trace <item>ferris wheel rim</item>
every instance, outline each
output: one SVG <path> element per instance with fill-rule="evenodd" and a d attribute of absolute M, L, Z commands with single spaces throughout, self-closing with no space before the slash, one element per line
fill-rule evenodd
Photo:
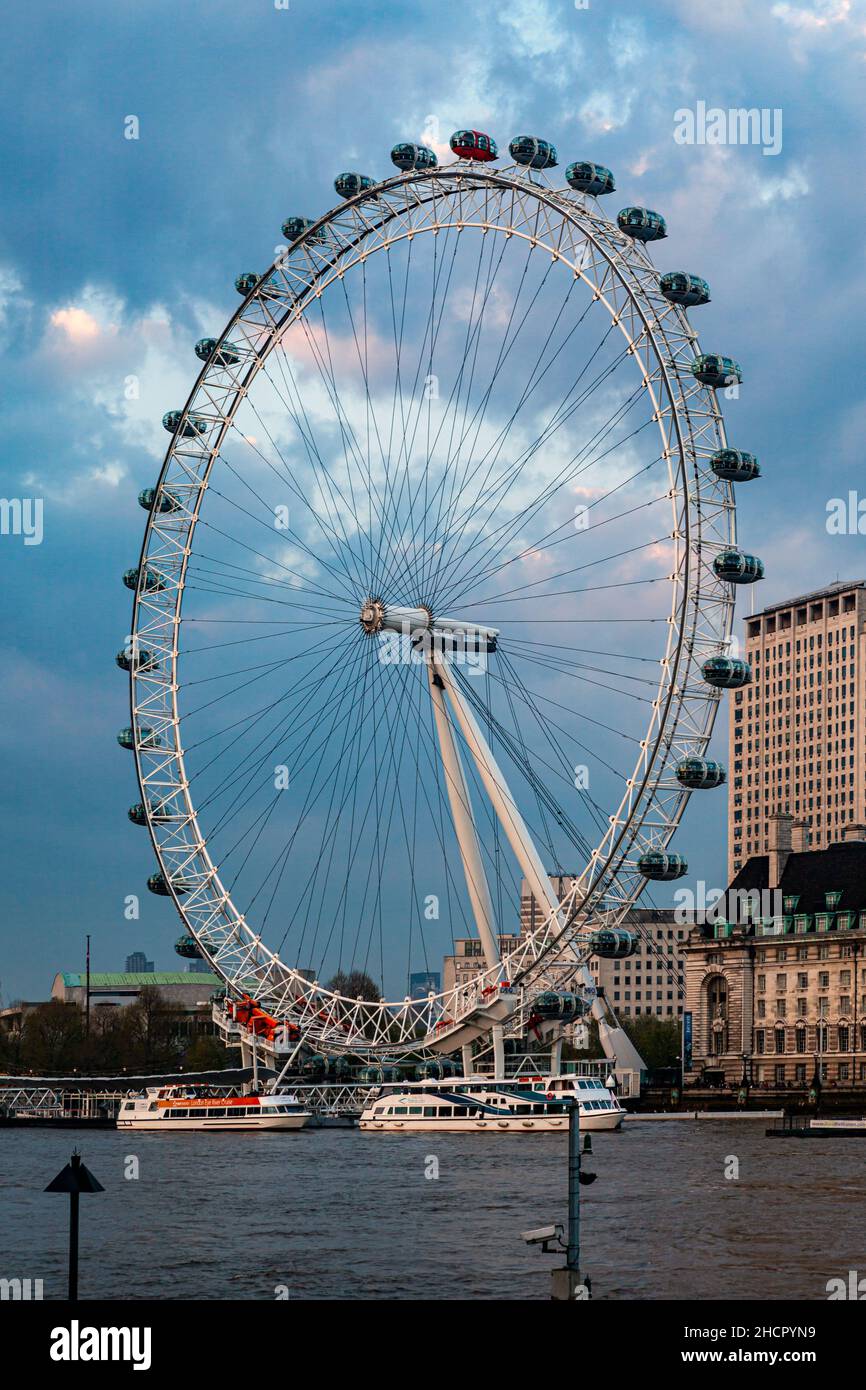
<path fill-rule="evenodd" d="M 178 709 L 178 691 L 180 687 L 176 679 L 177 641 L 183 598 L 184 579 L 191 541 L 208 484 L 211 469 L 219 453 L 222 441 L 230 427 L 238 406 L 275 345 L 280 341 L 289 320 L 289 313 L 277 323 L 274 319 L 267 349 L 251 363 L 241 389 L 235 392 L 233 411 L 222 416 L 222 423 L 215 443 L 209 450 L 209 461 L 191 513 L 186 552 L 176 594 L 172 627 L 171 662 L 171 723 L 175 741 L 174 755 L 180 775 L 177 781 L 188 804 L 189 817 L 187 822 L 199 834 L 194 850 L 203 855 L 209 864 L 208 883 L 218 888 L 220 906 L 227 910 L 230 905 L 234 912 L 234 925 L 248 936 L 250 948 L 258 963 L 259 953 L 265 958 L 266 977 L 274 965 L 291 978 L 303 978 L 265 945 L 237 910 L 220 882 L 218 866 L 210 863 L 204 839 L 198 830 L 197 814 L 191 800 L 180 739 L 180 717 Z M 457 164 L 385 180 L 324 214 L 293 244 L 291 251 L 299 250 L 299 243 L 312 244 L 322 229 L 331 226 L 353 208 L 360 208 L 378 201 L 383 193 L 413 185 L 445 185 L 456 180 L 529 196 L 566 217 L 588 242 L 591 238 L 586 226 L 586 220 L 594 222 L 597 229 L 603 226 L 608 232 L 614 225 L 595 215 L 587 216 L 587 203 L 595 200 L 579 199 L 549 187 L 536 178 L 527 177 L 524 170 L 515 174 L 508 170 L 491 170 Z M 130 692 L 132 725 L 135 732 L 135 759 L 148 825 L 155 851 L 180 915 L 196 940 L 200 942 L 201 923 L 197 926 L 187 915 L 186 906 L 174 893 L 169 863 L 163 856 L 161 841 L 149 811 L 148 798 L 149 784 L 142 773 L 142 755 L 150 755 L 138 736 L 147 710 L 136 700 L 136 682 L 148 679 L 146 675 L 133 668 L 130 673 Z M 503 962 L 506 967 L 513 961 L 517 969 L 508 973 L 519 978 L 530 976 L 534 964 L 562 944 L 562 932 L 549 933 L 542 925 L 535 933 L 536 939 L 527 942 L 521 952 L 510 953 Z M 676 695 L 676 678 L 686 641 L 682 622 L 675 643 L 674 681 L 668 681 L 665 711 L 658 719 L 653 751 L 646 768 L 644 787 L 648 784 L 660 753 L 669 712 Z M 156 497 L 163 486 L 177 452 L 180 436 L 177 432 L 170 442 L 155 490 L 154 507 L 149 515 L 141 550 L 139 569 L 143 572 L 146 565 L 158 515 L 155 509 Z M 245 312 L 257 301 L 261 304 L 260 286 L 284 268 L 286 257 L 279 256 L 231 318 L 217 341 L 224 343 L 243 320 Z M 671 577 L 672 608 L 685 615 L 689 603 L 692 560 L 691 546 L 687 537 L 685 544 L 685 571 L 681 580 L 679 573 Z M 690 498 L 687 452 L 683 442 L 682 420 L 674 404 L 671 390 L 672 414 L 681 442 L 677 467 L 682 478 L 684 499 Z M 205 362 L 180 416 L 184 421 L 192 412 L 212 365 Z M 607 860 L 607 865 L 612 862 L 630 826 L 636 822 L 640 793 Z M 652 265 L 631 242 L 619 235 L 622 251 L 632 246 L 638 267 L 657 277 Z M 726 640 L 730 632 L 733 603 L 726 601 L 722 590 L 717 601 L 725 612 L 724 637 L 718 640 Z M 620 273 L 620 287 L 641 315 L 643 310 L 633 286 Z M 397 1013 L 408 1001 L 380 1001 L 369 1008 Z M 679 814 L 671 821 L 665 844 L 674 832 L 689 795 L 681 789 L 679 793 Z M 219 956 L 212 954 L 205 942 L 207 955 L 229 986 L 236 986 L 239 973 L 231 977 L 219 969 Z M 331 997 L 341 1000 L 345 998 L 315 982 L 311 982 L 319 999 Z M 138 635 L 140 604 L 144 596 L 137 588 L 134 607 L 133 633 Z M 719 444 L 725 443 L 720 413 L 716 408 L 714 418 Z M 349 247 L 341 245 L 330 263 L 331 271 Z M 686 319 L 668 304 L 663 312 L 665 317 Z M 708 743 L 713 721 L 711 717 L 703 734 L 703 748 Z M 668 343 L 664 329 L 656 317 L 654 329 Z M 714 714 L 717 701 L 708 696 L 705 707 Z M 609 257 L 612 272 L 619 273 L 622 266 Z M 434 998 L 443 1003 L 450 992 L 444 990 Z M 633 843 L 642 823 L 638 820 L 629 844 Z M 358 236 L 359 245 L 371 234 L 369 229 Z M 309 303 L 309 298 L 294 318 L 300 318 Z M 651 340 L 653 331 L 646 322 L 647 342 Z M 394 220 L 398 213 L 392 212 L 382 225 Z M 624 914 L 636 894 L 621 908 Z M 696 336 L 688 332 L 689 341 L 696 344 Z M 299 296 L 292 301 L 293 308 L 298 308 Z M 678 605 L 674 602 L 678 593 L 682 596 Z M 599 244 L 594 240 L 595 251 L 601 251 Z M 692 628 L 696 625 L 698 616 L 696 611 Z M 687 505 L 685 519 L 691 518 Z M 442 225 L 462 225 L 453 221 Z M 664 674 L 660 679 L 660 690 L 664 682 Z M 672 649 L 669 633 L 668 652 Z M 657 353 L 658 360 L 662 363 L 661 353 Z M 655 716 L 649 721 L 651 730 Z M 353 1005 L 359 1001 L 343 1001 Z M 685 431 L 690 440 L 692 431 Z M 614 311 L 605 303 L 612 316 Z M 581 274 L 587 285 L 589 280 Z"/>

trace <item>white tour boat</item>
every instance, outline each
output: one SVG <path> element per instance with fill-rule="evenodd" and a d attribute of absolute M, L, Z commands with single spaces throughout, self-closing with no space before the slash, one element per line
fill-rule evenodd
<path fill-rule="evenodd" d="M 582 1131 L 618 1130 L 625 1113 L 616 1098 L 598 1077 L 566 1074 L 554 1076 L 526 1076 L 496 1081 L 485 1077 L 461 1078 L 384 1085 L 379 1088 L 363 1110 L 359 1124 L 362 1130 L 414 1132 L 447 1131 L 547 1132 L 568 1129 L 570 1105 L 577 1101 Z"/>
<path fill-rule="evenodd" d="M 167 1132 L 195 1130 L 225 1131 L 276 1130 L 296 1130 L 306 1126 L 312 1114 L 299 1103 L 296 1096 L 290 1093 L 232 1094 L 220 1093 L 213 1087 L 200 1088 L 189 1084 L 147 1088 L 143 1096 L 130 1097 L 122 1102 L 117 1119 L 117 1128 Z"/>

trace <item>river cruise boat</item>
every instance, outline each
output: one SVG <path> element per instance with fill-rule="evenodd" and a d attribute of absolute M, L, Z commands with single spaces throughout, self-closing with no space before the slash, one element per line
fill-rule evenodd
<path fill-rule="evenodd" d="M 166 1132 L 197 1130 L 219 1131 L 294 1130 L 303 1128 L 312 1117 L 292 1093 L 228 1094 L 209 1087 L 179 1085 L 147 1088 L 144 1095 L 128 1097 L 121 1104 L 117 1119 L 117 1128 Z"/>
<path fill-rule="evenodd" d="M 359 1123 L 361 1130 L 413 1132 L 444 1131 L 548 1132 L 568 1129 L 570 1106 L 577 1101 L 582 1131 L 618 1130 L 625 1113 L 613 1094 L 598 1077 L 570 1075 L 524 1076 L 498 1081 L 481 1077 L 390 1084 L 380 1087 L 364 1107 Z"/>

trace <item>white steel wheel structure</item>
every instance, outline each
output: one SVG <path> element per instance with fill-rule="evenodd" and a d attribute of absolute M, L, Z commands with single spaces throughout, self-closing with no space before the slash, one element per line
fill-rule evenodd
<path fill-rule="evenodd" d="M 586 965 L 599 929 L 618 926 L 665 852 L 693 788 L 719 784 L 725 773 L 704 760 L 721 691 L 702 668 L 727 656 L 733 616 L 733 581 L 715 560 L 736 553 L 733 485 L 711 463 L 726 446 L 721 414 L 683 305 L 668 297 L 640 238 L 603 214 L 598 200 L 521 161 L 498 169 L 471 150 L 441 167 L 430 152 L 417 151 L 410 167 L 379 182 L 349 174 L 336 180 L 344 201 L 316 221 L 291 217 L 277 259 L 264 274 L 239 277 L 243 303 L 220 334 L 196 345 L 204 364 L 186 403 L 164 419 L 172 437 L 156 486 L 139 497 L 149 516 L 138 568 L 130 648 L 131 727 L 119 740 L 134 750 L 142 801 L 129 815 L 148 826 L 160 867 L 148 886 L 173 899 L 189 934 L 235 1000 L 244 997 L 314 1049 L 380 1058 L 449 1050 L 525 1027 L 539 989 L 571 990 L 611 1027 Z M 472 941 L 484 967 L 451 987 L 410 998 L 409 975 L 439 961 L 443 933 Z M 351 970 L 373 973 L 381 998 L 349 998 L 340 990 Z M 522 882 L 535 902 L 518 940 Z"/>

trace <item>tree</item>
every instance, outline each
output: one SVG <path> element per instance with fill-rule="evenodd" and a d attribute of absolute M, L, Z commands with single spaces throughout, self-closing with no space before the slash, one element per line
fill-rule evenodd
<path fill-rule="evenodd" d="M 58 1075 L 76 1068 L 81 1064 L 84 1036 L 84 1020 L 77 1006 L 53 1000 L 35 1008 L 25 1016 L 22 1026 L 21 1049 L 21 1065 L 37 1073 Z"/>
<path fill-rule="evenodd" d="M 177 1036 L 176 1019 L 157 987 L 148 985 L 140 990 L 137 1001 L 126 1009 L 127 1019 L 131 1032 L 131 1043 L 129 1063 L 144 1070 L 174 1070 L 179 1065 L 181 1046 Z"/>
<path fill-rule="evenodd" d="M 680 1025 L 677 1019 L 662 1019 L 655 1015 L 645 1014 L 621 1019 L 622 1027 L 642 1056 L 648 1069 L 670 1068 L 677 1065 L 680 1053 Z"/>
<path fill-rule="evenodd" d="M 214 1036 L 200 1036 L 193 1041 L 187 1049 L 183 1061 L 184 1070 L 192 1072 L 216 1070 L 223 1070 L 230 1064 L 227 1050 Z"/>
<path fill-rule="evenodd" d="M 376 984 L 368 974 L 362 971 L 354 970 L 348 973 L 341 970 L 336 973 L 326 987 L 351 999 L 361 998 L 366 1001 L 375 1002 L 381 998 L 381 992 Z"/>

